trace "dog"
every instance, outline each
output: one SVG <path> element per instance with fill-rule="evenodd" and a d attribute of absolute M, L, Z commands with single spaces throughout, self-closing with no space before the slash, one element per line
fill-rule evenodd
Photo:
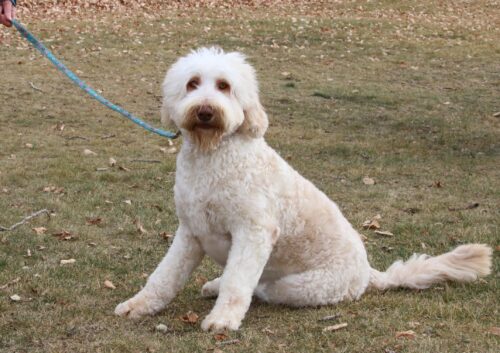
<path fill-rule="evenodd" d="M 217 297 L 214 307 L 200 325 L 204 331 L 235 330 L 239 328 L 254 295 L 266 302 L 300 307 L 334 304 L 344 300 L 356 300 L 370 288 L 381 290 L 398 287 L 424 289 L 435 283 L 449 280 L 468 282 L 490 273 L 492 249 L 484 244 L 463 245 L 441 256 L 414 255 L 407 262 L 397 261 L 383 273 L 371 267 L 361 237 L 343 215 L 336 204 L 283 160 L 263 139 L 268 125 L 268 118 L 260 101 L 256 72 L 242 53 L 226 52 L 218 48 L 201 48 L 179 59 L 167 72 L 163 85 L 162 122 L 172 123 L 181 131 L 184 141 L 178 156 L 174 193 L 179 226 L 171 246 L 166 255 L 149 278 L 144 288 L 133 297 L 117 306 L 114 313 L 134 319 L 159 312 L 176 296 L 206 253 L 224 268 L 222 276 L 204 284 L 201 291 L 203 297 Z"/>

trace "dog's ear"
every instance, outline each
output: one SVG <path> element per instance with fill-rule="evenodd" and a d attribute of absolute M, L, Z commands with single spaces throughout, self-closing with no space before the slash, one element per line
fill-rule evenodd
<path fill-rule="evenodd" d="M 263 137 L 268 127 L 268 118 L 266 113 L 261 103 L 257 99 L 256 103 L 244 109 L 244 121 L 237 131 L 250 137 L 257 138 Z"/>

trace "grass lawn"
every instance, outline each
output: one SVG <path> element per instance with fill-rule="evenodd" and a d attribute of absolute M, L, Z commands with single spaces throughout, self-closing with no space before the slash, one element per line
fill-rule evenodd
<path fill-rule="evenodd" d="M 400 290 L 367 293 L 359 301 L 320 308 L 293 309 L 253 302 L 240 331 L 221 336 L 202 332 L 198 324 L 215 303 L 198 295 L 202 284 L 222 271 L 206 258 L 187 286 L 163 313 L 134 322 L 113 316 L 114 306 L 137 292 L 163 256 L 171 241 L 159 234 L 174 233 L 177 223 L 173 201 L 175 159 L 167 140 L 144 131 L 84 95 L 13 31 L 1 36 L 0 173 L 0 225 L 6 227 L 43 208 L 53 211 L 52 217 L 41 216 L 11 231 L 0 232 L 0 352 L 11 352 L 469 352 L 499 352 L 499 336 L 490 331 L 499 326 L 500 124 L 500 30 L 493 24 L 500 14 L 494 1 L 423 2 L 389 1 L 324 2 L 308 8 L 290 5 L 266 8 L 174 10 L 147 17 L 98 15 L 95 21 L 84 19 L 30 20 L 29 16 L 20 19 L 89 84 L 102 91 L 107 98 L 159 126 L 160 86 L 169 64 L 194 47 L 217 44 L 226 49 L 246 52 L 259 75 L 263 102 L 271 121 L 266 139 L 288 162 L 337 202 L 352 224 L 365 236 L 371 264 L 379 270 L 418 251 L 436 255 L 463 243 L 480 242 L 495 247 L 493 274 L 473 284 L 444 284 L 425 291 Z M 362 228 L 363 222 L 380 213 L 381 228 L 394 236 L 381 236 Z M 189 311 L 197 312 L 201 319 L 192 325 L 179 319 Z M 324 326 L 347 322 L 347 328 L 324 333 Z M 414 337 L 396 337 L 398 332 L 414 330 Z M 169 327 L 167 334 L 154 330 L 161 322 Z M 375 179 L 375 185 L 364 185 L 363 177 Z M 76 259 L 74 264 L 60 265 L 61 259 Z M 325 322 L 318 319 L 336 314 L 339 318 Z M 104 280 L 110 280 L 117 289 L 106 288 Z M 84 155 L 85 148 L 96 155 Z M 118 162 L 110 167 L 110 157 Z"/>

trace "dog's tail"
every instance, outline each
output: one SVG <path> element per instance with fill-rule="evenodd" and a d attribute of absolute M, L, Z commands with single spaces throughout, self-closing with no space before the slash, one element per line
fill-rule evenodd
<path fill-rule="evenodd" d="M 414 254 L 410 259 L 405 262 L 400 260 L 394 263 L 388 268 L 386 272 L 381 272 L 372 268 L 370 274 L 370 278 L 369 287 L 382 290 L 398 287 L 404 287 L 418 289 L 424 289 L 429 287 L 433 284 L 446 281 L 470 282 L 487 275 L 491 273 L 491 263 L 492 249 L 488 246 L 484 244 L 470 244 L 468 245 L 462 245 L 450 252 L 437 256 L 433 257 L 423 254 Z"/>

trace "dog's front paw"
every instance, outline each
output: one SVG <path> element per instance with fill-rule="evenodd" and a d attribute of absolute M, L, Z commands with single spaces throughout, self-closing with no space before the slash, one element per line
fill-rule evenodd
<path fill-rule="evenodd" d="M 148 315 L 152 315 L 163 309 L 164 305 L 163 302 L 157 299 L 153 299 L 142 295 L 136 295 L 136 296 L 116 306 L 114 313 L 119 316 L 123 316 L 127 317 L 131 319 L 137 319 L 143 316 Z"/>
<path fill-rule="evenodd" d="M 205 331 L 220 332 L 226 330 L 238 330 L 241 324 L 241 319 L 238 319 L 229 315 L 217 315 L 211 313 L 204 319 L 200 327 Z"/>
<path fill-rule="evenodd" d="M 215 297 L 217 297 L 219 292 L 220 278 L 217 278 L 204 284 L 201 290 L 201 295 L 206 298 Z"/>

